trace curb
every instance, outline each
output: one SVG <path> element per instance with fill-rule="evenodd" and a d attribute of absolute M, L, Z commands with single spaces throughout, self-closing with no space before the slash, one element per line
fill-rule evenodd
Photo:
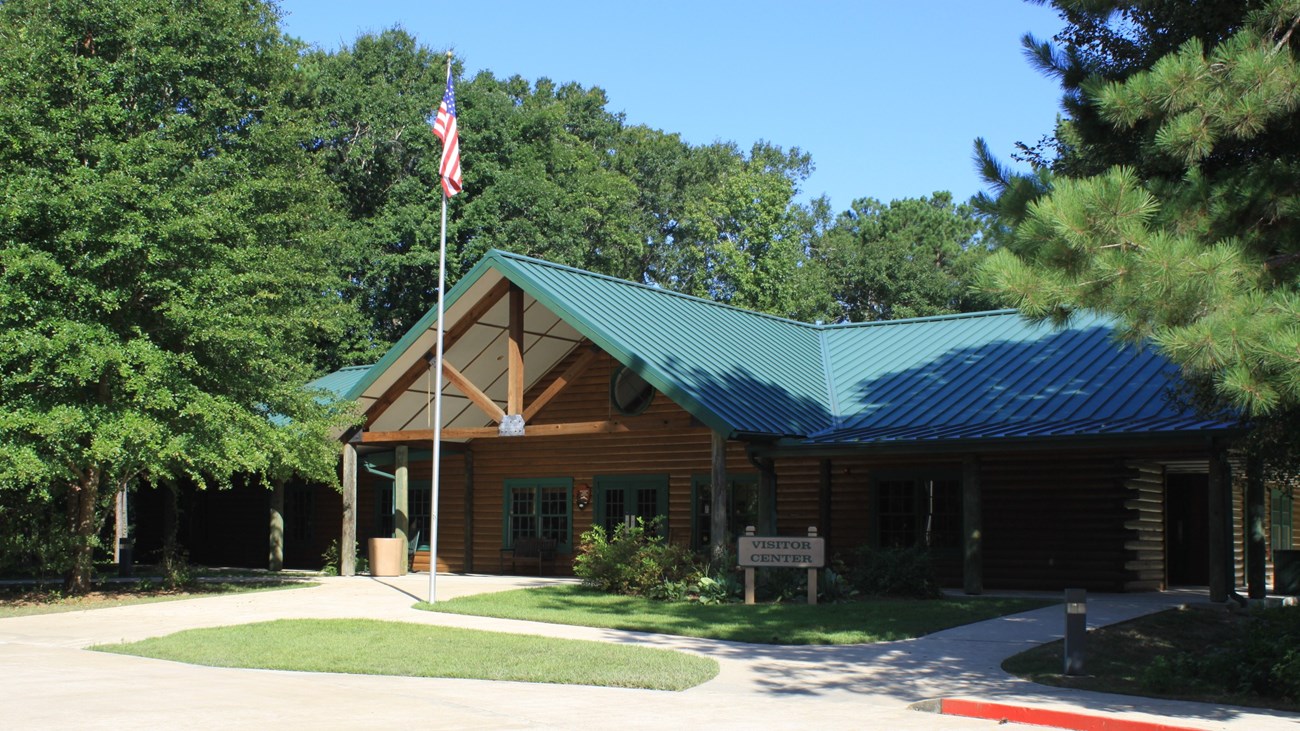
<path fill-rule="evenodd" d="M 1198 728 L 1105 715 L 955 698 L 946 698 L 919 702 L 911 705 L 910 709 L 948 715 L 997 721 L 1001 723 L 1016 723 L 1079 731 L 1202 731 Z"/>

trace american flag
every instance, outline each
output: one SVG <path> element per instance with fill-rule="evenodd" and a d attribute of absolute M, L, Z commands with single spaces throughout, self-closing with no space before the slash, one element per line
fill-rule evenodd
<path fill-rule="evenodd" d="M 433 124 L 433 134 L 443 141 L 442 158 L 439 171 L 446 197 L 451 197 L 461 190 L 462 184 L 458 131 L 453 82 L 449 73 L 445 94 L 440 105 Z"/>

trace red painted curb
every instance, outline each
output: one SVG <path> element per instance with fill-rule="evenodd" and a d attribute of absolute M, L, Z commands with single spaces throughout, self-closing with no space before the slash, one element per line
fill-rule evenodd
<path fill-rule="evenodd" d="M 1043 726 L 1081 731 L 1202 731 L 1190 727 L 1138 720 L 1066 711 L 961 699 L 941 699 L 940 710 L 942 714 Z"/>

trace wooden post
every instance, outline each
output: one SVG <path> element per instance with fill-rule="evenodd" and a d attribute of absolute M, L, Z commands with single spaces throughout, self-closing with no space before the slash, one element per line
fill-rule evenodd
<path fill-rule="evenodd" d="M 269 522 L 269 546 L 268 567 L 270 571 L 279 571 L 283 569 L 284 559 L 284 521 L 285 479 L 275 479 L 273 483 L 270 499 Z"/>
<path fill-rule="evenodd" d="M 716 570 L 725 571 L 731 567 L 723 565 L 727 552 L 726 537 L 729 519 L 726 459 L 726 435 L 716 431 L 711 434 L 711 497 L 710 550 L 711 562 Z"/>
<path fill-rule="evenodd" d="M 760 459 L 759 463 L 761 467 L 759 474 L 758 513 L 758 529 L 761 535 L 777 535 L 777 529 L 775 515 L 776 491 L 776 477 L 773 459 Z"/>
<path fill-rule="evenodd" d="M 395 447 L 394 460 L 394 536 L 402 541 L 402 558 L 400 562 L 400 573 L 405 574 L 408 570 L 410 532 L 409 511 L 409 447 L 403 445 Z"/>
<path fill-rule="evenodd" d="M 342 533 L 339 551 L 339 575 L 344 576 L 355 576 L 356 540 L 356 510 L 358 467 L 356 447 L 350 443 L 345 443 L 343 447 L 342 474 Z"/>
<path fill-rule="evenodd" d="M 1266 549 L 1266 523 L 1267 517 L 1265 509 L 1263 462 L 1259 457 L 1250 457 L 1246 464 L 1246 529 L 1247 591 L 1249 599 L 1263 599 L 1267 596 L 1265 563 Z"/>
<path fill-rule="evenodd" d="M 755 604 L 755 568 L 747 565 L 744 569 L 745 599 L 745 605 L 751 605 Z M 744 534 L 749 537 L 755 536 L 755 526 L 746 526 Z"/>
<path fill-rule="evenodd" d="M 469 573 L 474 571 L 474 466 L 472 449 L 467 446 L 464 456 L 465 464 L 464 534 L 464 571 Z"/>
<path fill-rule="evenodd" d="M 507 415 L 518 415 L 523 413 L 524 370 L 524 293 L 518 286 L 512 285 L 509 292 L 508 350 Z"/>
<path fill-rule="evenodd" d="M 982 594 L 983 588 L 982 559 L 982 526 L 981 503 L 982 499 L 978 457 L 969 454 L 963 461 L 962 491 L 963 501 L 963 585 L 965 593 L 973 595 Z"/>
<path fill-rule="evenodd" d="M 833 483 L 832 476 L 832 462 L 828 459 L 821 459 L 820 464 L 819 505 L 819 515 L 821 535 L 830 543 L 832 532 L 832 487 Z"/>
<path fill-rule="evenodd" d="M 818 573 L 819 569 L 815 567 L 811 567 L 807 569 L 808 573 L 807 578 L 807 603 L 810 605 L 816 605 L 818 596 Z M 808 536 L 811 538 L 817 538 L 817 528 L 811 525 L 808 529 Z"/>
<path fill-rule="evenodd" d="M 1214 602 L 1226 602 L 1230 589 L 1231 533 L 1230 526 L 1231 516 L 1228 510 L 1230 491 L 1227 460 L 1220 446 L 1214 445 L 1209 461 L 1208 488 L 1208 565 L 1210 600 Z"/>

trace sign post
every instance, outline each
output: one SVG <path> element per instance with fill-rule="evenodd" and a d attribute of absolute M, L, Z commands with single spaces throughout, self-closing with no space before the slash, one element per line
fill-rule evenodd
<path fill-rule="evenodd" d="M 825 539 L 817 536 L 816 527 L 809 527 L 808 537 L 754 536 L 754 526 L 747 526 L 744 536 L 738 539 L 738 565 L 745 568 L 745 590 L 746 604 L 754 604 L 754 569 L 758 567 L 793 568 L 808 568 L 808 602 L 816 605 L 817 591 L 817 570 L 825 564 Z"/>

